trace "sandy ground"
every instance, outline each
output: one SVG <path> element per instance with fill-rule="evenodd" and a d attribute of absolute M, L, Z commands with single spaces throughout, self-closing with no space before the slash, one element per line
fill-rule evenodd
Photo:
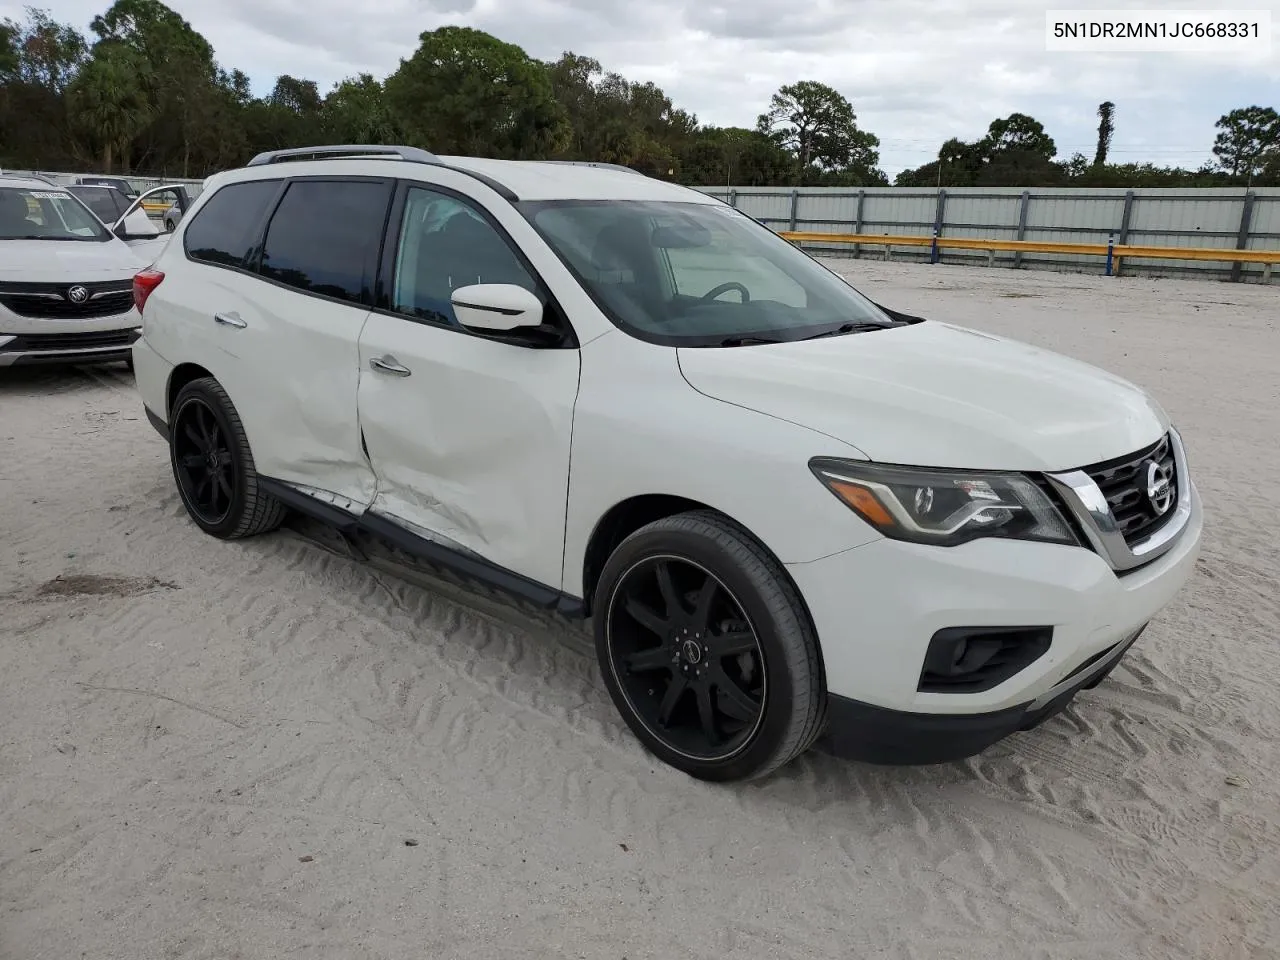
<path fill-rule="evenodd" d="M 1280 527 L 1280 290 L 1192 281 L 1155 281 L 843 261 L 840 265 L 886 304 L 1011 335 L 1104 365 L 1153 389 L 1183 430 L 1210 517 L 1198 574 L 1109 680 L 1056 720 L 965 763 L 925 769 L 879 769 L 809 755 L 764 784 L 704 786 L 650 760 L 614 715 L 581 632 L 452 585 L 413 583 L 338 555 L 297 527 L 236 545 L 205 538 L 182 516 L 161 442 L 147 424 L 124 368 L 0 374 L 0 958 L 592 958 L 1251 958 L 1280 956 L 1280 606 L 1275 569 Z"/>

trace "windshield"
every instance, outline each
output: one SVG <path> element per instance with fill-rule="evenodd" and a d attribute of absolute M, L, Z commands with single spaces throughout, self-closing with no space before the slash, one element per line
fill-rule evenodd
<path fill-rule="evenodd" d="M 622 329 L 647 341 L 683 346 L 731 346 L 792 340 L 896 325 L 895 321 L 838 276 L 758 222 L 725 205 L 676 202 L 570 200 L 520 203 L 522 212 L 578 278 L 595 301 Z"/>
<path fill-rule="evenodd" d="M 26 239 L 35 240 L 105 242 L 113 236 L 85 206 L 65 191 L 55 188 L 22 188 L 2 187 L 0 191 L 0 240 Z"/>

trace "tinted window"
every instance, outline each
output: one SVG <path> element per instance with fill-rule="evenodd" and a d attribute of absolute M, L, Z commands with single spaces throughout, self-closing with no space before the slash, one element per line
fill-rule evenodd
<path fill-rule="evenodd" d="M 119 191 L 104 187 L 73 187 L 69 190 L 86 204 L 99 218 L 109 225 L 116 221 L 127 205 L 127 201 Z M 117 204 L 116 199 L 117 195 L 122 202 Z"/>
<path fill-rule="evenodd" d="M 188 226 L 184 238 L 185 251 L 194 259 L 225 266 L 241 266 L 256 238 L 256 230 L 266 209 L 278 190 L 279 181 L 266 180 L 230 184 L 219 189 L 195 215 Z"/>
<path fill-rule="evenodd" d="M 133 197 L 138 194 L 127 181 L 118 179 L 108 178 L 79 178 L 79 184 L 101 186 L 115 189 L 128 197 Z"/>
<path fill-rule="evenodd" d="M 263 276 L 309 292 L 355 302 L 365 301 L 371 288 L 390 190 L 389 183 L 362 181 L 296 181 L 289 186 L 267 229 L 260 270 Z"/>
<path fill-rule="evenodd" d="M 459 287 L 481 283 L 515 284 L 529 290 L 545 300 L 537 282 L 520 261 L 502 235 L 466 203 L 449 195 L 422 188 L 411 188 L 407 193 L 392 293 L 392 309 L 435 322 L 458 325 L 451 302 L 451 292 Z"/>

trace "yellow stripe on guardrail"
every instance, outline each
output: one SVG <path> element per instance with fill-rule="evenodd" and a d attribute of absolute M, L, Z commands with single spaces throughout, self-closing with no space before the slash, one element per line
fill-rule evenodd
<path fill-rule="evenodd" d="M 1128 258 L 1197 260 L 1264 264 L 1263 279 L 1269 282 L 1272 266 L 1280 263 L 1280 250 L 1255 250 L 1127 245 L 1115 245 L 1110 248 L 1113 261 L 1113 271 L 1118 273 L 1120 260 Z M 996 252 L 1048 253 L 1105 257 L 1109 251 L 1106 243 L 1073 243 L 951 237 L 937 237 L 937 248 L 966 249 L 986 251 L 992 261 Z M 932 247 L 935 242 L 933 236 L 917 235 L 836 234 L 819 232 L 785 231 L 778 234 L 789 241 L 804 243 L 830 243 L 886 247 L 886 256 L 893 247 Z"/>

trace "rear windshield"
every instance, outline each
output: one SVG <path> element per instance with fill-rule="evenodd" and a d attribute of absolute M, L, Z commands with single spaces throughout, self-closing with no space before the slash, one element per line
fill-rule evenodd
<path fill-rule="evenodd" d="M 71 187 L 70 192 L 87 205 L 93 213 L 106 224 L 110 225 L 117 221 L 127 208 L 130 201 L 116 189 L 105 187 Z"/>
<path fill-rule="evenodd" d="M 137 191 L 126 181 L 122 180 L 106 178 L 80 178 L 79 183 L 83 185 L 100 186 L 115 189 L 120 192 L 131 198 L 137 195 Z"/>
<path fill-rule="evenodd" d="M 109 241 L 113 235 L 87 207 L 64 190 L 53 187 L 46 188 L 0 187 L 0 240 L 29 240 L 103 242 Z"/>

